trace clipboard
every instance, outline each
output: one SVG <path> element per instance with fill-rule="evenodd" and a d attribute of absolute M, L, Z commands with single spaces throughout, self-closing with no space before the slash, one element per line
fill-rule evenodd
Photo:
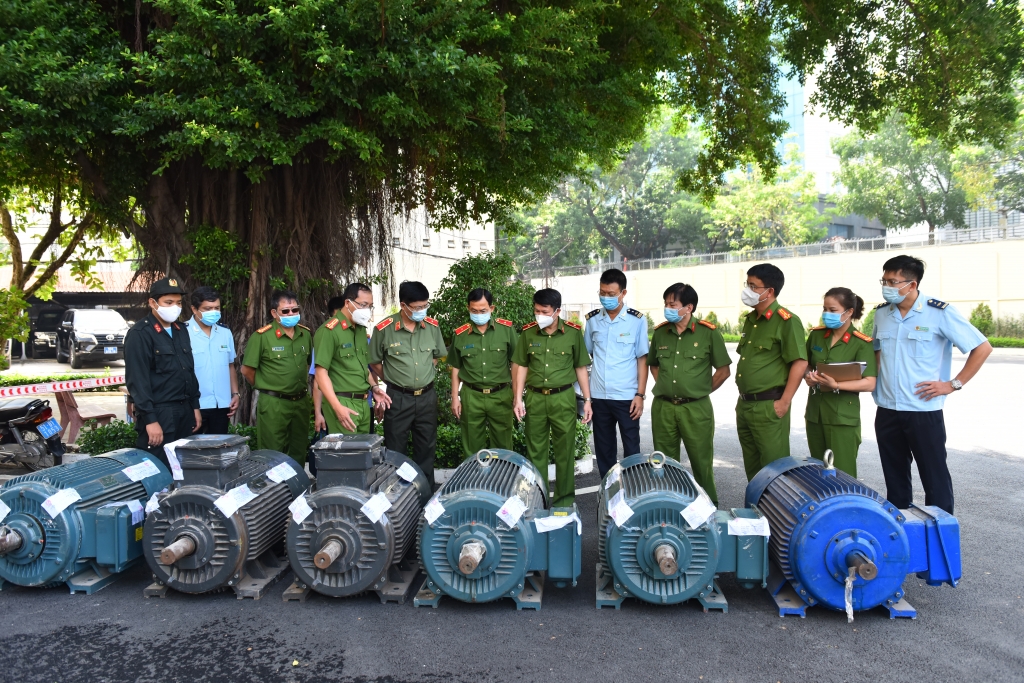
<path fill-rule="evenodd" d="M 844 362 L 842 363 L 818 363 L 816 367 L 816 371 L 821 374 L 825 374 L 832 378 L 838 382 L 847 381 L 853 381 L 861 379 L 866 368 L 866 362 Z"/>

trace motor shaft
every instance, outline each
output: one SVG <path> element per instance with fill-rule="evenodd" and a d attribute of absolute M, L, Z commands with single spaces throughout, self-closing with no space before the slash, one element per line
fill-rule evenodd
<path fill-rule="evenodd" d="M 332 537 L 324 544 L 320 550 L 314 557 L 314 563 L 318 569 L 325 569 L 335 562 L 340 555 L 343 549 L 341 541 Z"/>
<path fill-rule="evenodd" d="M 485 553 L 485 546 L 478 541 L 469 541 L 463 545 L 460 551 L 459 562 L 459 570 L 465 575 L 471 574 L 476 570 L 483 558 Z"/>
<path fill-rule="evenodd" d="M 166 566 L 172 565 L 181 559 L 194 553 L 196 549 L 196 544 L 195 540 L 188 536 L 181 536 L 170 545 L 165 547 L 160 554 L 160 563 Z"/>
<path fill-rule="evenodd" d="M 8 528 L 0 529 L 0 556 L 16 550 L 21 547 L 23 540 L 19 534 Z"/>
<path fill-rule="evenodd" d="M 662 544 L 655 549 L 655 558 L 663 575 L 668 576 L 674 575 L 678 570 L 678 563 L 675 548 L 668 544 Z"/>
<path fill-rule="evenodd" d="M 846 555 L 846 563 L 849 568 L 855 569 L 857 574 L 865 580 L 870 581 L 877 577 L 878 573 L 878 567 L 861 551 L 855 550 Z"/>

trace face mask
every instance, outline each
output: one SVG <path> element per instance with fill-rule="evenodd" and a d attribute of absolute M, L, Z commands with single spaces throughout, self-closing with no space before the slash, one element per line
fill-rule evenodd
<path fill-rule="evenodd" d="M 620 304 L 618 297 L 614 297 L 600 296 L 600 301 L 602 305 L 605 310 L 610 311 L 615 310 Z"/>
<path fill-rule="evenodd" d="M 356 325 L 366 327 L 372 318 L 372 313 L 370 309 L 356 309 L 351 312 L 351 318 Z"/>
<path fill-rule="evenodd" d="M 671 323 L 677 323 L 681 321 L 682 317 L 678 309 L 665 307 L 664 310 L 664 316 L 666 320 Z"/>
<path fill-rule="evenodd" d="M 753 307 L 761 302 L 761 295 L 750 288 L 746 287 L 741 292 L 740 297 L 742 302 L 748 306 Z"/>
<path fill-rule="evenodd" d="M 176 321 L 180 316 L 182 309 L 180 306 L 159 306 L 156 311 L 158 315 L 164 322 L 171 323 Z"/>
<path fill-rule="evenodd" d="M 541 329 L 545 329 L 553 324 L 556 318 L 546 315 L 535 315 L 536 322 Z"/>
<path fill-rule="evenodd" d="M 476 325 L 481 326 L 486 324 L 490 321 L 491 317 L 491 312 L 485 313 L 470 313 L 470 317 L 472 322 Z"/>
<path fill-rule="evenodd" d="M 300 319 L 300 315 L 289 315 L 287 316 L 282 316 L 278 319 L 281 325 L 286 328 L 291 328 L 298 324 Z"/>
<path fill-rule="evenodd" d="M 822 313 L 822 320 L 826 327 L 830 329 L 839 329 L 844 323 L 841 313 L 827 312 Z"/>
<path fill-rule="evenodd" d="M 882 296 L 885 301 L 891 304 L 898 304 L 903 302 L 906 297 L 906 294 L 900 294 L 900 290 L 904 287 L 908 286 L 911 283 L 905 283 L 902 287 L 898 288 L 886 286 L 882 286 Z"/>
<path fill-rule="evenodd" d="M 208 326 L 212 326 L 219 322 L 221 318 L 221 311 L 206 311 L 201 314 L 201 319 L 203 323 Z"/>
<path fill-rule="evenodd" d="M 411 320 L 415 322 L 419 322 L 423 321 L 426 317 L 430 306 L 420 311 L 414 311 L 410 310 L 409 316 Z"/>

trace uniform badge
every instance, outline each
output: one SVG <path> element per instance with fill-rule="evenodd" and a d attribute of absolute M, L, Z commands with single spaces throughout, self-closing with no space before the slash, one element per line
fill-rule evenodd
<path fill-rule="evenodd" d="M 271 348 L 272 353 L 273 352 L 282 352 L 286 349 L 285 348 L 284 346 L 276 346 Z"/>
<path fill-rule="evenodd" d="M 787 321 L 791 319 L 792 314 L 785 309 L 781 307 L 777 309 L 779 313 L 780 317 Z"/>
<path fill-rule="evenodd" d="M 178 283 L 176 279 L 168 279 L 168 284 L 173 287 L 177 287 Z"/>
<path fill-rule="evenodd" d="M 669 347 L 667 345 L 665 346 L 660 346 L 656 348 L 659 350 L 668 350 Z"/>
<path fill-rule="evenodd" d="M 512 327 L 514 323 L 510 320 L 500 318 L 496 318 L 495 321 L 497 323 L 507 327 Z"/>
<path fill-rule="evenodd" d="M 339 320 L 336 316 L 326 323 L 325 326 L 327 329 L 332 330 L 339 324 Z"/>
<path fill-rule="evenodd" d="M 158 333 L 162 332 L 162 329 L 159 323 L 155 323 L 153 327 Z"/>
<path fill-rule="evenodd" d="M 577 330 L 582 330 L 582 327 L 578 324 L 575 323 L 567 320 L 563 323 Z"/>
<path fill-rule="evenodd" d="M 282 330 L 279 328 L 278 328 L 275 333 L 276 333 L 276 337 L 279 338 L 282 336 Z"/>
<path fill-rule="evenodd" d="M 259 334 L 262 334 L 271 329 L 272 326 L 273 325 L 269 324 L 262 327 L 255 331 Z"/>
<path fill-rule="evenodd" d="M 345 349 L 354 347 L 352 343 L 344 343 L 341 348 Z"/>
<path fill-rule="evenodd" d="M 698 323 L 707 327 L 711 329 L 716 329 L 716 325 L 707 321 L 703 320 L 698 320 Z"/>
<path fill-rule="evenodd" d="M 386 328 L 392 322 L 392 318 L 389 317 L 376 325 L 375 328 L 376 330 L 380 331 Z"/>
<path fill-rule="evenodd" d="M 467 323 L 456 329 L 454 333 L 456 336 L 461 334 L 471 329 L 471 325 Z"/>

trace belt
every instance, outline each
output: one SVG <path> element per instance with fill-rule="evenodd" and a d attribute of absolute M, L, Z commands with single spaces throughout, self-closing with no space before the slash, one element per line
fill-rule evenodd
<path fill-rule="evenodd" d="M 417 396 L 421 395 L 433 387 L 435 383 L 431 382 L 431 383 L 419 389 L 410 389 L 392 384 L 388 387 L 402 393 Z"/>
<path fill-rule="evenodd" d="M 306 397 L 307 393 L 295 394 L 287 394 L 280 392 L 268 390 L 259 390 L 261 394 L 263 394 L 282 399 L 292 401 L 297 401 Z"/>
<path fill-rule="evenodd" d="M 352 399 L 365 400 L 368 398 L 368 393 L 364 392 L 363 393 L 351 392 L 335 392 L 335 395 L 340 397 Z"/>
<path fill-rule="evenodd" d="M 784 393 L 784 387 L 778 387 L 761 393 L 751 394 L 740 394 L 742 401 L 750 401 L 777 400 L 781 399 Z"/>
<path fill-rule="evenodd" d="M 669 402 L 673 405 L 680 405 L 698 401 L 707 397 L 691 398 L 679 398 L 663 396 L 659 396 L 654 398 Z"/>
<path fill-rule="evenodd" d="M 560 387 L 554 388 L 527 387 L 531 391 L 541 394 L 546 395 L 556 394 L 568 389 L 571 389 L 574 385 L 571 384 Z"/>
<path fill-rule="evenodd" d="M 508 387 L 512 383 L 505 383 L 494 386 L 495 387 L 486 388 L 463 382 L 463 385 L 471 389 L 481 393 L 486 394 L 494 393 Z"/>

